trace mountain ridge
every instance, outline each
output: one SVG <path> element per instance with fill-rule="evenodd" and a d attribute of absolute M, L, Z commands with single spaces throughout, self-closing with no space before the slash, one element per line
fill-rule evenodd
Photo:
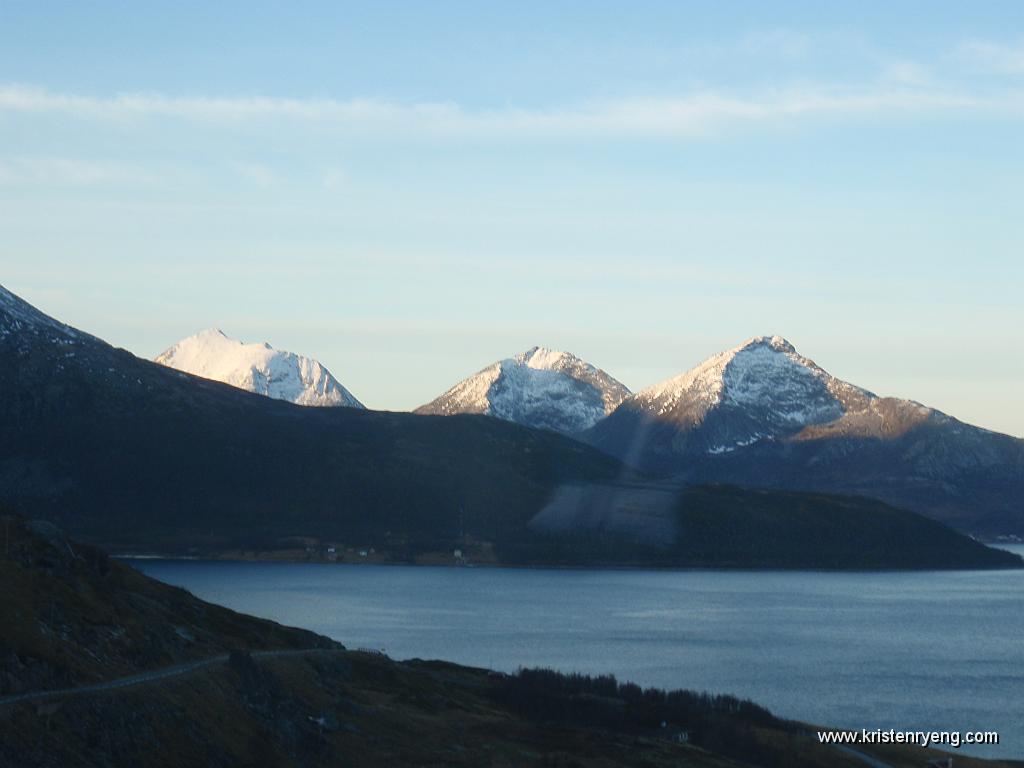
<path fill-rule="evenodd" d="M 73 534 L 116 551 L 201 555 L 292 551 L 296 546 L 372 548 L 392 562 L 451 562 L 454 549 L 479 562 L 683 566 L 693 561 L 680 534 L 694 515 L 715 504 L 740 509 L 747 505 L 740 490 L 702 496 L 677 485 L 666 490 L 607 454 L 560 434 L 479 415 L 430 416 L 341 408 L 309 408 L 268 398 L 142 360 L 85 334 L 73 336 L 42 321 L 0 338 L 0 432 L 0 499 L 24 514 L 48 519 Z M 910 557 L 915 539 L 934 539 L 947 562 L 972 567 L 1004 567 L 1001 557 L 948 530 L 936 539 L 929 522 L 910 512 L 886 511 L 863 499 L 840 501 L 802 496 L 800 502 L 826 518 L 841 507 L 861 516 L 862 533 L 870 542 L 893 538 L 882 559 L 865 567 L 898 567 Z M 793 499 L 767 491 L 760 498 L 762 531 L 772 531 L 772 541 L 803 541 L 785 509 Z M 760 561 L 791 568 L 821 564 L 821 552 L 846 548 L 837 526 L 815 559 L 807 551 L 764 550 Z M 702 564 L 737 567 L 741 560 L 724 554 Z M 903 521 L 899 538 L 890 536 L 886 522 L 894 513 Z M 0 308 L 0 327 L 13 327 L 21 320 Z M 726 538 L 746 529 L 734 522 L 718 531 Z M 842 564 L 853 568 L 858 556 L 846 554 Z M 599 506 L 586 500 L 596 494 L 603 500 Z M 919 568 L 935 559 L 914 560 Z"/>
<path fill-rule="evenodd" d="M 691 369 L 638 392 L 581 437 L 585 441 L 646 472 L 688 483 L 731 483 L 743 486 L 860 494 L 914 510 L 964 529 L 989 536 L 1024 531 L 1024 508 L 1018 500 L 1024 493 L 1024 440 L 965 424 L 946 414 L 912 400 L 881 396 L 832 376 L 780 336 L 760 336 L 706 359 Z"/>
<path fill-rule="evenodd" d="M 415 409 L 418 414 L 450 415 L 458 413 L 473 413 L 487 415 L 531 427 L 550 429 L 571 436 L 591 427 L 614 410 L 631 393 L 627 388 L 604 371 L 570 353 L 536 346 L 513 357 L 500 360 L 464 379 L 430 402 Z"/>

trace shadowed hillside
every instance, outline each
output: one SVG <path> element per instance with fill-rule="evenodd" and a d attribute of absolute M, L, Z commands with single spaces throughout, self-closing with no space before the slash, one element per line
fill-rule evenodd
<path fill-rule="evenodd" d="M 185 590 L 162 584 L 113 559 L 94 547 L 69 540 L 52 524 L 41 521 L 28 522 L 10 514 L 0 516 L 0 579 L 4 593 L 0 605 L 0 696 L 93 683 L 145 670 L 204 659 L 238 649 L 298 649 L 338 647 L 336 643 L 311 632 L 288 628 L 197 600 Z"/>
<path fill-rule="evenodd" d="M 528 541 L 518 550 L 514 541 L 498 550 L 507 560 L 515 562 L 658 565 L 670 567 L 723 568 L 881 569 L 938 569 L 1023 567 L 1024 562 L 1018 555 L 986 546 L 928 518 L 865 497 L 749 489 L 732 486 L 659 487 L 651 485 L 565 486 L 529 524 L 542 538 Z"/>

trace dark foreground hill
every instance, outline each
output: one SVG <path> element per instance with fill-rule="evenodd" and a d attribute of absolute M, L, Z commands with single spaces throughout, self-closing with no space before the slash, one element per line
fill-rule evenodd
<path fill-rule="evenodd" d="M 27 516 L 47 518 L 74 535 L 111 550 L 202 554 L 372 550 L 375 558 L 403 562 L 451 562 L 457 549 L 476 562 L 814 568 L 999 567 L 1021 563 L 918 518 L 869 501 L 787 493 L 746 495 L 736 490 L 695 492 L 652 485 L 616 459 L 566 437 L 482 416 L 422 416 L 341 408 L 306 408 L 263 397 L 147 362 L 56 321 L 0 288 L 0 498 Z"/>
<path fill-rule="evenodd" d="M 201 660 L 240 648 L 283 649 L 338 648 L 338 644 L 311 632 L 288 628 L 200 601 L 186 591 L 156 581 L 108 557 L 101 550 L 67 539 L 59 529 L 45 521 L 28 522 L 17 516 L 3 515 L 0 547 L 0 583 L 4 584 L 0 612 L 0 696 L 35 690 L 64 688 L 90 684 L 146 670 Z"/>
<path fill-rule="evenodd" d="M 323 637 L 227 611 L 150 579 L 94 549 L 69 540 L 51 526 L 4 515 L 0 570 L 5 588 L 0 635 L 0 766 L 83 768 L 107 766 L 320 768 L 330 766 L 691 766 L 697 768 L 862 766 L 863 758 L 819 744 L 811 726 L 781 720 L 752 702 L 685 691 L 666 692 L 618 683 L 611 677 L 589 678 L 533 669 L 511 676 L 439 662 L 396 662 L 378 654 L 347 651 Z M 918 766 L 941 753 L 906 747 L 890 747 L 878 753 L 891 766 Z M 1002 764 L 957 757 L 957 766 L 995 767 Z M 140 675 L 132 684 L 103 686 L 126 675 Z M 211 662 L 183 669 L 179 663 L 205 659 Z"/>

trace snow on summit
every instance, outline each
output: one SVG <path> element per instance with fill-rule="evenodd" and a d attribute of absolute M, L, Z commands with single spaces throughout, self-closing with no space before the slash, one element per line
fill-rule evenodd
<path fill-rule="evenodd" d="M 866 390 L 836 378 L 800 353 L 782 336 L 759 336 L 711 357 L 687 371 L 636 393 L 599 427 L 591 442 L 617 450 L 631 461 L 641 461 L 632 454 L 647 452 L 665 462 L 670 455 L 724 454 L 762 442 L 809 439 L 826 435 L 884 437 L 903 433 L 917 423 L 948 417 L 911 401 L 879 397 Z"/>
<path fill-rule="evenodd" d="M 365 407 L 316 360 L 273 348 L 267 342 L 247 344 L 229 337 L 218 329 L 208 329 L 182 340 L 154 359 L 157 363 L 192 374 L 225 383 L 252 392 L 302 405 L 315 406 L 344 406 L 358 408 Z"/>
<path fill-rule="evenodd" d="M 416 413 L 444 415 L 472 413 L 489 415 L 528 426 L 549 429 L 572 435 L 589 428 L 616 408 L 630 393 L 626 387 L 603 371 L 569 353 L 540 347 L 534 347 L 518 355 L 499 361 L 460 382 L 436 399 L 417 409 Z"/>
<path fill-rule="evenodd" d="M 764 409 L 781 422 L 796 424 L 818 423 L 836 418 L 844 412 L 842 402 L 849 399 L 871 397 L 871 393 L 837 379 L 803 356 L 784 338 L 778 335 L 754 337 L 734 348 L 714 355 L 688 371 L 641 391 L 634 396 L 634 403 L 648 411 L 660 415 L 676 412 L 682 407 L 695 417 L 716 406 L 755 407 Z"/>

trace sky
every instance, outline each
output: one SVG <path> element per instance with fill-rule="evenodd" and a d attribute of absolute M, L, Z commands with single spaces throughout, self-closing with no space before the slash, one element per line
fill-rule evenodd
<path fill-rule="evenodd" d="M 1024 436 L 1024 4 L 1017 2 L 764 3 L 604 2 L 433 3 L 56 3 L 4 0 L 0 7 L 0 283 L 50 314 L 147 358 L 205 327 L 317 358 L 368 407 L 403 411 L 428 401 L 465 376 L 535 345 L 570 350 L 639 390 L 755 335 L 780 334 L 833 374 L 878 393 L 912 398 L 976 425 Z"/>

